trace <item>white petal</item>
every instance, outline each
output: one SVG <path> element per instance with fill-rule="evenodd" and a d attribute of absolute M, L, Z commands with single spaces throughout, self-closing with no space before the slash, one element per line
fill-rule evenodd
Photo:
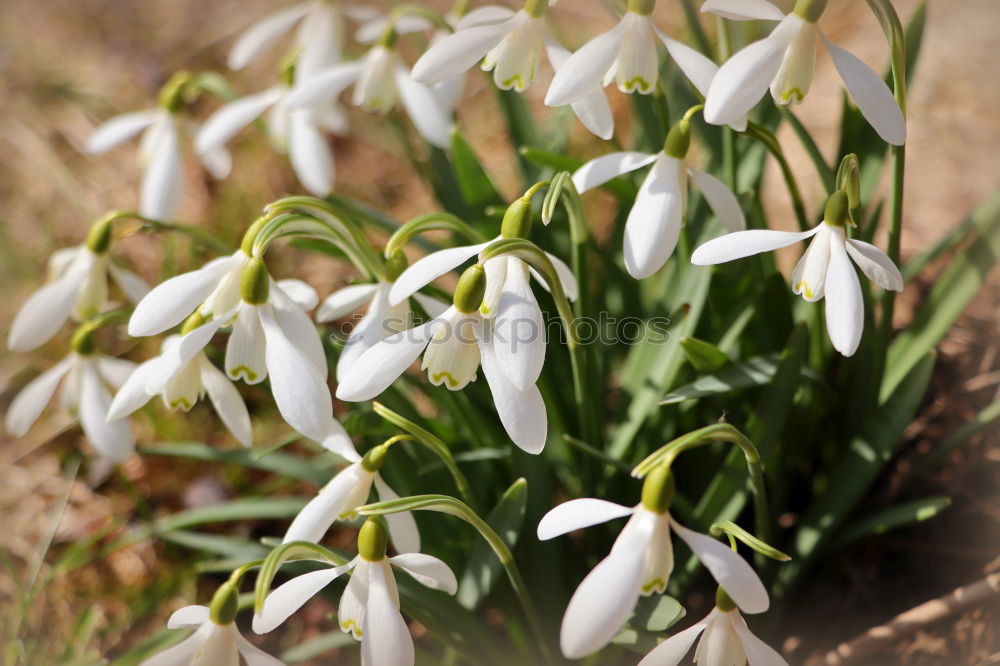
<path fill-rule="evenodd" d="M 494 22 L 459 30 L 433 44 L 418 60 L 412 69 L 412 76 L 415 80 L 429 85 L 453 78 L 465 72 L 478 63 L 486 53 L 495 47 L 521 19 L 515 15 L 504 21 Z"/>
<path fill-rule="evenodd" d="M 404 67 L 398 66 L 395 72 L 395 79 L 401 102 L 411 120 L 418 131 L 430 144 L 443 149 L 451 145 L 451 131 L 453 124 L 450 112 L 446 107 L 434 88 L 414 80 Z"/>
<path fill-rule="evenodd" d="M 627 19 L 631 12 L 613 28 L 607 32 L 594 38 L 574 53 L 570 57 L 556 73 L 545 97 L 545 104 L 549 106 L 560 106 L 571 103 L 591 93 L 595 87 L 600 87 L 602 79 L 614 63 L 621 47 L 624 36 L 633 25 Z"/>
<path fill-rule="evenodd" d="M 623 251 L 626 268 L 631 276 L 637 279 L 644 279 L 661 269 L 676 247 L 682 227 L 686 193 L 686 178 L 681 161 L 664 155 L 660 155 L 641 186 L 627 220 L 624 235 Z"/>
<path fill-rule="evenodd" d="M 302 3 L 275 12 L 250 26 L 235 42 L 228 56 L 228 67 L 233 70 L 238 70 L 243 68 L 278 40 L 312 9 L 312 3 Z"/>
<path fill-rule="evenodd" d="M 112 117 L 100 125 L 88 138 L 85 145 L 86 152 L 93 154 L 99 154 L 110 150 L 139 133 L 160 118 L 162 114 L 162 109 L 152 109 L 128 113 Z"/>
<path fill-rule="evenodd" d="M 162 332 L 180 323 L 196 309 L 214 290 L 225 274 L 233 268 L 237 259 L 233 257 L 226 257 L 211 262 L 202 268 L 169 279 L 152 289 L 137 305 L 129 321 L 128 334 L 133 337 L 151 336 Z"/>
<path fill-rule="evenodd" d="M 563 261 L 550 253 L 546 252 L 546 255 L 552 263 L 567 299 L 574 302 L 579 296 L 579 287 L 575 276 L 571 268 Z M 546 281 L 533 269 L 531 269 L 531 274 L 542 287 L 549 292 L 549 287 Z"/>
<path fill-rule="evenodd" d="M 418 292 L 411 295 L 430 317 L 440 317 L 451 305 L 436 298 Z"/>
<path fill-rule="evenodd" d="M 239 652 L 246 662 L 247 666 L 286 666 L 283 662 L 258 648 L 250 643 L 246 638 L 239 634 L 235 626 L 230 626 Z"/>
<path fill-rule="evenodd" d="M 679 68 L 703 96 L 707 96 L 714 78 L 718 70 L 718 66 L 711 60 L 699 52 L 684 44 L 672 39 L 661 31 L 657 30 L 657 34 L 666 47 L 668 52 Z"/>
<path fill-rule="evenodd" d="M 328 386 L 313 362 L 291 341 L 276 319 L 273 309 L 268 304 L 259 308 L 260 320 L 266 339 L 266 360 L 273 395 L 280 413 L 287 423 L 307 437 L 322 442 L 333 430 L 332 400 Z"/>
<path fill-rule="evenodd" d="M 181 201 L 183 181 L 181 150 L 176 126 L 171 118 L 163 123 L 152 151 L 152 158 L 145 170 L 141 187 L 140 210 L 141 215 L 157 220 L 166 221 L 172 220 Z"/>
<path fill-rule="evenodd" d="M 490 245 L 494 241 L 489 241 L 475 245 L 455 247 L 437 251 L 422 258 L 407 268 L 394 283 L 390 295 L 390 304 L 397 305 L 417 291 L 436 279 L 461 265 Z"/>
<path fill-rule="evenodd" d="M 204 623 L 191 635 L 179 643 L 143 661 L 139 666 L 190 666 L 197 655 L 211 636 L 216 625 L 209 623 Z"/>
<path fill-rule="evenodd" d="M 745 652 L 749 666 L 788 666 L 786 660 L 776 651 L 750 632 L 743 618 L 737 614 L 732 623 Z"/>
<path fill-rule="evenodd" d="M 741 556 L 719 541 L 706 535 L 695 532 L 671 520 L 671 525 L 675 532 L 691 549 L 701 562 L 711 573 L 719 585 L 723 587 L 732 599 L 745 613 L 762 613 L 769 608 L 769 599 L 766 589 L 754 570 Z"/>
<path fill-rule="evenodd" d="M 542 518 L 537 527 L 537 535 L 540 540 L 547 540 L 566 533 L 619 518 L 631 515 L 635 509 L 601 499 L 581 498 L 565 502 L 549 510 Z"/>
<path fill-rule="evenodd" d="M 701 12 L 710 12 L 727 19 L 734 20 L 774 20 L 779 21 L 783 19 L 785 15 L 779 8 L 767 0 L 706 0 L 701 7 Z"/>
<path fill-rule="evenodd" d="M 631 27 L 623 34 L 620 50 L 614 64 L 604 77 L 603 82 L 607 84 L 614 80 L 619 90 L 625 93 L 639 92 L 641 94 L 651 94 L 659 77 L 659 60 L 655 40 L 653 20 L 648 16 L 643 16 L 633 13 L 627 13 L 622 21 L 631 23 Z"/>
<path fill-rule="evenodd" d="M 87 276 L 89 265 L 82 257 L 74 261 L 68 270 L 56 281 L 44 286 L 32 294 L 17 312 L 8 333 L 8 348 L 12 351 L 26 351 L 37 348 L 52 338 L 59 330 L 70 316 L 75 304 L 82 280 Z"/>
<path fill-rule="evenodd" d="M 420 535 L 413 514 L 409 512 L 401 512 L 385 515 L 388 525 L 390 539 L 397 553 L 417 553 L 420 549 Z M 378 493 L 380 501 L 389 501 L 399 497 L 377 473 L 374 478 L 374 483 Z"/>
<path fill-rule="evenodd" d="M 365 352 L 387 336 L 391 322 L 387 322 L 391 309 L 388 303 L 388 286 L 379 286 L 376 294 L 369 307 L 368 311 L 361 320 L 354 325 L 338 360 L 336 374 L 339 383 L 349 370 L 356 360 Z"/>
<path fill-rule="evenodd" d="M 98 368 L 100 376 L 113 388 L 118 389 L 122 387 L 138 366 L 133 362 L 126 359 L 113 358 L 109 357 L 100 357 L 97 361 Z"/>
<path fill-rule="evenodd" d="M 753 43 L 742 49 L 721 66 L 712 81 L 705 105 L 704 116 L 707 122 L 714 124 L 728 124 L 737 122 L 751 110 L 766 92 L 779 70 L 785 50 L 804 23 L 802 19 L 793 14 L 786 17 L 767 38 Z"/>
<path fill-rule="evenodd" d="M 351 402 L 358 402 L 372 399 L 384 391 L 417 359 L 436 331 L 443 325 L 448 313 L 415 328 L 390 336 L 370 349 L 359 357 L 338 385 L 336 395 L 338 399 Z"/>
<path fill-rule="evenodd" d="M 159 362 L 144 369 L 145 390 L 152 395 L 162 393 L 168 384 L 180 373 L 184 372 L 185 368 L 194 358 L 211 340 L 227 319 L 219 317 L 181 336 L 170 336 L 164 342 Z"/>
<path fill-rule="evenodd" d="M 480 342 L 480 349 L 482 369 L 489 385 L 500 420 L 514 444 L 528 453 L 539 454 L 545 446 L 547 435 L 547 416 L 544 402 L 537 386 L 532 385 L 525 391 L 520 390 L 510 382 L 496 358 L 492 343 L 488 342 Z"/>
<path fill-rule="evenodd" d="M 725 183 L 711 175 L 691 168 L 689 173 L 703 194 L 708 204 L 724 226 L 731 232 L 745 230 L 745 218 L 736 196 Z"/>
<path fill-rule="evenodd" d="M 113 462 L 121 462 L 134 452 L 134 441 L 129 422 L 124 419 L 108 423 L 107 418 L 111 402 L 111 395 L 100 380 L 95 363 L 88 359 L 81 359 L 82 379 L 79 412 L 81 424 L 86 436 L 102 456 Z"/>
<path fill-rule="evenodd" d="M 195 139 L 195 149 L 197 153 L 204 155 L 224 146 L 232 137 L 262 114 L 285 94 L 283 87 L 276 87 L 232 101 L 221 107 L 200 127 Z"/>
<path fill-rule="evenodd" d="M 72 356 L 64 359 L 28 383 L 9 405 L 5 417 L 5 430 L 14 437 L 20 437 L 26 434 L 51 399 L 60 382 L 72 366 L 73 360 Z"/>
<path fill-rule="evenodd" d="M 319 300 L 317 292 L 312 286 L 301 280 L 295 279 L 284 279 L 276 282 L 278 287 L 288 299 L 302 310 L 307 312 L 313 310 L 317 305 Z"/>
<path fill-rule="evenodd" d="M 573 111 L 582 124 L 593 134 L 605 140 L 610 140 L 613 135 L 614 127 L 614 120 L 610 105 L 601 86 L 596 87 L 588 94 L 571 104 Z M 557 72 L 569 58 L 572 53 L 550 38 L 545 44 L 549 61 Z"/>
<path fill-rule="evenodd" d="M 361 71 L 361 66 L 359 62 L 351 62 L 337 64 L 311 77 L 299 81 L 289 93 L 285 101 L 289 108 L 298 109 L 305 107 L 313 107 L 326 102 L 336 97 L 350 85 L 356 81 Z"/>
<path fill-rule="evenodd" d="M 361 640 L 368 597 L 369 583 L 369 569 L 371 565 L 359 557 L 355 559 L 356 565 L 342 596 L 338 608 L 338 624 L 343 632 L 352 634 L 355 640 Z"/>
<path fill-rule="evenodd" d="M 821 38 L 847 88 L 862 114 L 883 140 L 894 145 L 904 145 L 906 138 L 906 123 L 900 108 L 888 86 L 881 77 L 857 57 L 829 41 L 820 33 Z"/>
<path fill-rule="evenodd" d="M 589 161 L 580 167 L 573 175 L 574 186 L 581 194 L 614 178 L 652 163 L 656 160 L 658 154 L 649 154 L 637 152 L 615 152 Z"/>
<path fill-rule="evenodd" d="M 309 110 L 297 110 L 289 113 L 288 152 L 292 165 L 298 179 L 307 190 L 316 196 L 323 197 L 330 193 L 334 179 L 334 158 L 326 139 L 314 123 Z"/>
<path fill-rule="evenodd" d="M 216 368 L 208 359 L 203 357 L 200 361 L 200 379 L 215 410 L 224 424 L 239 442 L 249 448 L 252 444 L 252 426 L 247 408 L 238 390 L 225 374 Z"/>
<path fill-rule="evenodd" d="M 506 283 L 507 270 L 511 264 L 509 256 L 502 256 L 490 259 L 483 264 L 486 286 L 483 298 L 479 311 L 484 317 L 493 318 L 498 312 L 500 299 Z"/>
<path fill-rule="evenodd" d="M 301 50 L 295 66 L 295 76 L 301 80 L 308 78 L 341 61 L 343 57 L 344 36 L 343 15 L 339 3 L 319 2 L 312 5 L 312 9 L 301 23 L 295 39 L 295 46 Z"/>
<path fill-rule="evenodd" d="M 712 265 L 726 262 L 781 248 L 809 238 L 819 231 L 820 225 L 810 230 L 802 232 L 790 232 L 767 230 L 752 230 L 730 233 L 702 244 L 692 253 L 691 262 L 696 265 Z"/>
<path fill-rule="evenodd" d="M 887 290 L 902 291 L 904 287 L 903 279 L 899 270 L 888 256 L 875 246 L 860 240 L 847 239 L 846 251 L 866 276 L 882 288 Z"/>
<path fill-rule="evenodd" d="M 415 552 L 398 555 L 389 559 L 390 563 L 406 572 L 423 585 L 432 589 L 441 590 L 451 595 L 457 592 L 458 583 L 454 573 L 444 562 L 435 557 L 420 553 Z"/>
<path fill-rule="evenodd" d="M 266 360 L 267 343 L 258 313 L 262 307 L 244 303 L 240 308 L 238 315 L 232 326 L 232 331 L 226 347 L 225 360 L 225 370 L 228 377 L 235 381 L 241 379 L 250 385 L 262 382 L 267 376 L 269 365 Z"/>
<path fill-rule="evenodd" d="M 826 322 L 829 335 L 835 349 L 845 356 L 852 356 L 858 348 L 863 331 L 864 323 L 863 300 L 859 281 L 845 249 L 845 243 L 842 234 L 832 233 L 830 245 L 831 253 L 825 288 L 826 310 Z"/>
<path fill-rule="evenodd" d="M 279 626 L 291 615 L 335 579 L 351 568 L 349 564 L 342 566 L 310 572 L 293 578 L 270 592 L 266 597 L 260 613 L 254 615 L 252 626 L 255 633 L 267 633 Z"/>
<path fill-rule="evenodd" d="M 806 301 L 813 302 L 823 298 L 825 291 L 825 285 L 830 256 L 830 244 L 832 234 L 828 226 L 822 225 L 819 233 L 814 236 L 807 249 L 793 270 L 791 277 L 793 292 L 798 295 L 802 295 Z"/>
<path fill-rule="evenodd" d="M 379 288 L 377 283 L 350 285 L 331 293 L 321 304 L 316 314 L 316 321 L 321 323 L 338 320 L 354 312 L 368 302 Z"/>
<path fill-rule="evenodd" d="M 283 538 L 283 544 L 295 541 L 306 541 L 318 543 L 343 511 L 346 499 L 359 482 L 359 465 L 351 465 L 338 473 L 296 516 Z"/>
<path fill-rule="evenodd" d="M 321 338 L 316 326 L 303 309 L 302 305 L 311 305 L 315 308 L 316 295 L 312 287 L 296 280 L 284 280 L 273 285 L 269 296 L 275 318 L 285 335 L 298 350 L 312 362 L 324 380 L 328 377 L 328 365 Z M 285 283 L 293 283 L 296 301 L 289 297 L 282 287 Z"/>
<path fill-rule="evenodd" d="M 401 615 L 390 588 L 391 583 L 387 579 L 392 576 L 388 566 L 384 563 L 372 563 L 370 569 L 368 601 L 363 625 L 362 656 L 362 666 L 413 666 L 415 659 L 414 646 L 406 624 Z"/>
<path fill-rule="evenodd" d="M 195 629 L 201 626 L 205 622 L 209 620 L 210 615 L 210 611 L 208 607 L 200 605 L 191 605 L 181 608 L 174 612 L 169 618 L 167 622 L 167 627 L 171 629 L 185 628 L 190 629 Z"/>
<path fill-rule="evenodd" d="M 149 292 L 150 288 L 143 278 L 133 272 L 123 268 L 117 265 L 113 262 L 109 262 L 108 267 L 111 276 L 129 301 L 133 303 L 138 303 Z"/>
<path fill-rule="evenodd" d="M 505 282 L 500 297 L 497 314 L 492 332 L 494 340 L 493 350 L 504 374 L 519 390 L 526 391 L 537 382 L 543 367 L 546 348 L 546 333 L 541 311 L 528 282 L 527 266 L 518 259 L 510 258 Z"/>
<path fill-rule="evenodd" d="M 158 356 L 139 365 L 117 392 L 110 406 L 107 419 L 113 421 L 124 418 L 145 405 L 156 393 L 148 390 L 148 382 L 150 378 L 158 373 L 158 367 L 163 361 L 162 357 Z"/>
<path fill-rule="evenodd" d="M 690 627 L 671 636 L 657 646 L 640 661 L 638 666 L 678 666 L 688 652 L 695 641 L 708 624 L 708 617 Z"/>
<path fill-rule="evenodd" d="M 389 18 L 386 14 L 361 24 L 355 34 L 355 38 L 358 42 L 368 44 L 374 42 L 381 37 L 389 23 Z M 434 25 L 426 17 L 415 15 L 401 15 L 394 21 L 393 28 L 397 35 L 408 34 L 432 29 Z"/>
<path fill-rule="evenodd" d="M 631 615 L 640 594 L 645 549 L 651 534 L 651 523 L 644 521 L 629 524 L 635 528 L 623 530 L 610 554 L 595 567 L 581 583 L 570 600 L 561 624 L 560 643 L 563 654 L 570 659 L 579 659 L 595 652 L 605 646 L 615 636 Z"/>

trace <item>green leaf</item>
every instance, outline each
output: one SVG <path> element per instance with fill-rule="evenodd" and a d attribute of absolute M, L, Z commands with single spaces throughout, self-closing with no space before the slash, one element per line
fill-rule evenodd
<path fill-rule="evenodd" d="M 647 632 L 658 633 L 664 632 L 679 621 L 686 615 L 686 611 L 680 602 L 668 595 L 654 595 L 641 598 L 637 604 L 633 615 L 629 623 L 633 627 Z"/>
<path fill-rule="evenodd" d="M 937 515 L 951 504 L 951 498 L 945 496 L 928 498 L 905 503 L 886 509 L 860 521 L 840 534 L 831 545 L 830 549 L 842 547 L 852 542 L 874 535 L 879 535 L 894 529 L 900 528 L 910 524 L 927 520 Z"/>
<path fill-rule="evenodd" d="M 692 337 L 684 337 L 679 342 L 686 358 L 699 373 L 709 373 L 719 370 L 731 362 L 728 356 L 720 349 L 711 343 Z"/>
<path fill-rule="evenodd" d="M 155 532 L 162 533 L 186 528 L 206 523 L 225 522 L 243 520 L 284 519 L 296 515 L 307 502 L 306 498 L 287 497 L 277 498 L 244 498 L 189 510 L 155 520 L 153 528 Z"/>
<path fill-rule="evenodd" d="M 766 385 L 772 381 L 779 369 L 779 355 L 769 354 L 751 358 L 745 361 L 733 362 L 716 372 L 703 376 L 691 383 L 675 390 L 663 397 L 659 404 L 664 405 Z M 801 376 L 818 381 L 822 380 L 812 370 L 800 367 Z"/>
<path fill-rule="evenodd" d="M 261 566 L 257 576 L 254 595 L 254 608 L 256 612 L 260 612 L 275 576 L 283 564 L 290 561 L 305 560 L 324 563 L 335 567 L 345 565 L 348 561 L 336 553 L 317 544 L 303 541 L 297 541 L 283 544 L 273 549 Z"/>
<path fill-rule="evenodd" d="M 272 453 L 262 456 L 254 450 L 223 450 L 198 442 L 178 442 L 176 443 L 159 443 L 149 447 L 140 448 L 138 452 L 142 455 L 176 457 L 209 462 L 237 464 L 244 467 L 272 472 L 279 475 L 320 485 L 325 484 L 330 478 L 330 474 L 323 465 L 288 454 L 280 453 Z"/>
<path fill-rule="evenodd" d="M 137 666 L 150 657 L 178 643 L 192 632 L 188 630 L 180 629 L 163 629 L 111 662 L 110 666 Z"/>
<path fill-rule="evenodd" d="M 338 628 L 298 644 L 284 652 L 281 656 L 281 660 L 286 663 L 300 663 L 318 657 L 332 650 L 354 646 L 356 642 L 350 633 L 344 633 Z"/>
<path fill-rule="evenodd" d="M 525 146 L 520 148 L 520 153 L 524 159 L 538 165 L 557 171 L 566 171 L 572 174 L 584 164 L 583 160 L 531 147 Z M 601 186 L 601 187 L 614 194 L 623 201 L 632 202 L 636 196 L 638 189 L 631 180 L 624 178 L 614 178 Z"/>
<path fill-rule="evenodd" d="M 212 534 L 207 534 L 185 530 L 170 530 L 157 533 L 160 539 L 186 547 L 204 553 L 212 553 L 235 560 L 248 561 L 261 558 L 267 555 L 268 549 L 257 543 L 244 538 Z"/>
<path fill-rule="evenodd" d="M 486 542 L 481 540 L 476 542 L 469 554 L 466 566 L 461 578 L 456 599 L 463 607 L 473 610 L 478 607 L 490 592 L 497 578 L 501 573 L 501 565 Z M 527 482 L 523 479 L 519 479 L 507 489 L 487 519 L 488 523 L 510 549 L 513 550 L 523 525 L 527 504 Z"/>
<path fill-rule="evenodd" d="M 996 400 L 978 413 L 972 420 L 965 423 L 957 430 L 938 445 L 922 462 L 922 466 L 930 466 L 944 459 L 948 454 L 966 444 L 972 437 L 1000 419 L 1000 400 Z"/>
<path fill-rule="evenodd" d="M 452 163 L 461 194 L 468 208 L 481 216 L 483 211 L 490 205 L 503 205 L 503 200 L 483 168 L 476 154 L 458 130 L 452 131 Z"/>
<path fill-rule="evenodd" d="M 950 329 L 969 303 L 978 293 L 990 271 L 994 268 L 1000 255 L 1000 194 L 994 194 L 978 207 L 972 215 L 979 233 L 970 245 L 953 259 L 949 266 L 935 281 L 931 291 L 923 301 L 911 324 L 894 339 L 888 351 L 887 368 L 881 388 L 880 401 L 885 401 L 929 350 L 933 349 Z"/>

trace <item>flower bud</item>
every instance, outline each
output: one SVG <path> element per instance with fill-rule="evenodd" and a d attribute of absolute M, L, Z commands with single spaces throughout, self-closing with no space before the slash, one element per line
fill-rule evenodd
<path fill-rule="evenodd" d="M 84 324 L 76 329 L 71 338 L 70 346 L 73 352 L 79 355 L 84 356 L 90 355 L 94 353 L 96 348 L 93 338 L 93 334 L 96 328 L 88 324 Z"/>
<path fill-rule="evenodd" d="M 645 509 L 658 515 L 667 513 L 675 493 L 675 482 L 669 466 L 661 465 L 647 475 L 642 489 L 641 502 Z"/>
<path fill-rule="evenodd" d="M 691 135 L 690 126 L 690 122 L 687 118 L 683 118 L 671 127 L 665 140 L 663 148 L 663 152 L 667 155 L 679 159 L 684 159 L 689 149 Z"/>
<path fill-rule="evenodd" d="M 458 281 L 453 300 L 456 309 L 463 313 L 469 313 L 476 312 L 481 306 L 486 289 L 486 278 L 485 271 L 482 265 L 477 263 L 465 270 Z"/>
<path fill-rule="evenodd" d="M 180 71 L 175 74 L 161 89 L 159 96 L 159 105 L 171 113 L 175 113 L 180 110 L 183 104 L 185 90 L 190 78 L 190 74 L 185 71 Z"/>
<path fill-rule="evenodd" d="M 628 0 L 628 11 L 644 16 L 647 16 L 651 14 L 655 6 L 655 0 Z"/>
<path fill-rule="evenodd" d="M 737 607 L 735 603 L 728 594 L 723 587 L 719 586 L 716 593 L 716 607 L 725 612 L 730 612 L 736 609 Z"/>
<path fill-rule="evenodd" d="M 366 521 L 359 532 L 358 539 L 358 554 L 365 560 L 371 562 L 377 562 L 385 559 L 388 538 L 386 527 L 383 520 L 380 516 L 370 516 Z"/>
<path fill-rule="evenodd" d="M 392 254 L 385 262 L 385 269 L 386 279 L 393 282 L 405 271 L 409 264 L 405 254 L 402 250 L 397 249 Z"/>
<path fill-rule="evenodd" d="M 823 13 L 827 4 L 827 0 L 798 0 L 794 8 L 794 13 L 805 21 L 812 23 L 817 22 Z"/>
<path fill-rule="evenodd" d="M 369 450 L 365 455 L 360 463 L 363 469 L 368 472 L 376 472 L 380 470 L 384 464 L 388 454 L 391 444 L 383 444 Z"/>
<path fill-rule="evenodd" d="M 250 258 L 242 272 L 240 284 L 240 292 L 242 300 L 246 303 L 256 305 L 266 303 L 269 295 L 270 277 L 263 261 L 258 258 Z"/>
<path fill-rule="evenodd" d="M 93 253 L 97 255 L 102 255 L 106 253 L 110 247 L 112 239 L 112 224 L 118 215 L 117 212 L 109 215 L 94 223 L 88 232 L 86 239 L 86 247 Z"/>
<path fill-rule="evenodd" d="M 824 216 L 824 221 L 828 224 L 835 226 L 844 227 L 849 217 L 849 201 L 846 192 L 842 190 L 836 190 L 830 197 L 826 205 Z"/>
<path fill-rule="evenodd" d="M 210 605 L 210 619 L 217 625 L 224 626 L 232 624 L 235 620 L 239 606 L 239 600 L 238 593 L 235 586 L 230 582 L 226 582 L 218 588 L 214 595 Z"/>
<path fill-rule="evenodd" d="M 501 227 L 501 236 L 506 239 L 526 238 L 530 232 L 532 221 L 532 215 L 530 197 L 520 197 L 510 204 L 504 215 Z"/>

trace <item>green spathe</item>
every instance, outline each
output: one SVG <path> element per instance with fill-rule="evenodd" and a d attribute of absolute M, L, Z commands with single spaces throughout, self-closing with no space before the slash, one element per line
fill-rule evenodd
<path fill-rule="evenodd" d="M 269 291 L 270 278 L 266 266 L 260 258 L 250 258 L 242 272 L 240 284 L 240 290 L 242 301 L 252 305 L 259 305 L 267 302 Z"/>
<path fill-rule="evenodd" d="M 844 190 L 838 190 L 830 196 L 826 205 L 824 216 L 824 221 L 828 224 L 835 226 L 844 227 L 849 217 L 849 200 L 847 194 Z"/>
<path fill-rule="evenodd" d="M 794 8 L 794 13 L 805 21 L 812 23 L 817 22 L 823 13 L 827 4 L 827 0 L 798 0 Z"/>
<path fill-rule="evenodd" d="M 678 159 L 684 159 L 689 151 L 691 135 L 690 121 L 685 117 L 680 120 L 671 127 L 664 142 L 663 151 L 666 155 Z"/>
<path fill-rule="evenodd" d="M 377 562 L 385 559 L 388 537 L 384 519 L 379 516 L 371 516 L 365 522 L 359 532 L 358 539 L 358 552 L 360 557 L 369 562 Z"/>
<path fill-rule="evenodd" d="M 214 595 L 210 605 L 210 618 L 215 624 L 223 626 L 234 623 L 239 607 L 239 602 L 238 593 L 234 585 L 230 582 L 226 582 L 218 588 Z"/>
<path fill-rule="evenodd" d="M 388 281 L 393 282 L 405 271 L 409 264 L 405 254 L 402 250 L 396 249 L 385 262 L 385 276 Z"/>
<path fill-rule="evenodd" d="M 86 239 L 86 247 L 93 253 L 97 255 L 103 255 L 109 250 L 112 239 L 112 226 L 114 219 L 119 215 L 115 213 L 99 220 L 93 224 L 88 232 Z"/>
<path fill-rule="evenodd" d="M 530 196 L 525 195 L 515 200 L 507 209 L 504 215 L 501 227 L 501 236 L 508 239 L 527 238 L 531 228 L 532 220 L 531 201 Z"/>
<path fill-rule="evenodd" d="M 482 303 L 486 288 L 486 278 L 485 271 L 482 265 L 477 263 L 464 271 L 456 287 L 453 301 L 456 308 L 461 312 L 466 314 L 478 311 Z"/>
<path fill-rule="evenodd" d="M 641 15 L 646 16 L 650 15 L 655 7 L 656 0 L 628 0 L 628 11 Z"/>
<path fill-rule="evenodd" d="M 735 603 L 728 594 L 723 587 L 719 586 L 716 593 L 716 607 L 725 612 L 733 612 L 737 607 Z"/>
<path fill-rule="evenodd" d="M 675 482 L 669 466 L 661 465 L 647 475 L 643 485 L 641 499 L 643 508 L 658 515 L 662 515 L 668 511 L 675 493 Z"/>

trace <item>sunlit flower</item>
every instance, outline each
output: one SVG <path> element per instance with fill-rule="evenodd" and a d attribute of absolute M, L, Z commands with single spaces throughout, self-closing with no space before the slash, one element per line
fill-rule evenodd
<path fill-rule="evenodd" d="M 140 157 L 145 166 L 141 188 L 139 212 L 143 216 L 157 220 L 171 221 L 182 202 L 184 174 L 180 137 L 181 131 L 179 119 L 176 114 L 163 107 L 118 115 L 104 122 L 88 139 L 85 147 L 88 153 L 97 154 L 107 152 L 141 132 Z M 217 179 L 224 179 L 231 171 L 231 156 L 224 149 L 198 155 L 206 169 Z"/>
<path fill-rule="evenodd" d="M 788 232 L 768 230 L 750 230 L 728 234 L 705 243 L 695 250 L 690 261 L 697 265 L 713 265 L 781 248 L 812 237 L 812 241 L 793 271 L 792 276 L 793 291 L 812 303 L 826 297 L 826 323 L 829 335 L 835 349 L 845 356 L 852 356 L 858 348 L 864 327 L 863 299 L 860 284 L 851 262 L 855 263 L 868 278 L 886 290 L 902 291 L 904 285 L 901 274 L 891 259 L 875 246 L 860 240 L 845 238 L 846 197 L 839 191 L 831 198 L 824 221 L 812 229 L 804 232 Z M 839 214 L 835 212 L 834 200 L 843 199 Z"/>
<path fill-rule="evenodd" d="M 142 662 L 141 666 L 239 666 L 241 656 L 249 666 L 284 666 L 283 662 L 267 654 L 247 641 L 239 632 L 235 623 L 218 624 L 210 618 L 210 611 L 207 606 L 191 605 L 175 611 L 168 620 L 167 627 L 173 629 L 195 629 L 194 633 L 176 645 Z"/>
<path fill-rule="evenodd" d="M 629 521 L 619 535 L 609 555 L 596 566 L 580 584 L 570 601 L 563 619 L 560 640 L 562 651 L 567 658 L 581 658 L 602 648 L 618 633 L 630 616 L 640 596 L 664 592 L 674 565 L 671 530 L 684 541 L 741 608 L 752 613 L 764 612 L 769 604 L 768 595 L 759 578 L 743 558 L 715 539 L 683 527 L 666 511 L 659 513 L 643 506 L 626 507 L 603 500 L 586 498 L 568 501 L 550 510 L 538 524 L 538 538 L 544 540 L 579 529 L 630 515 Z"/>
<path fill-rule="evenodd" d="M 701 8 L 728 18 L 740 20 L 777 20 L 781 21 L 768 37 L 748 45 L 723 64 L 712 82 L 705 104 L 705 119 L 713 124 L 728 124 L 745 115 L 753 108 L 769 88 L 776 103 L 783 105 L 802 102 L 808 92 L 814 75 L 817 39 L 823 43 L 844 83 L 862 114 L 885 141 L 899 146 L 905 142 L 906 130 L 904 117 L 890 89 L 879 75 L 854 55 L 831 43 L 815 25 L 826 2 L 799 2 L 794 12 L 786 16 L 776 7 L 765 0 L 708 0 Z"/>
<path fill-rule="evenodd" d="M 457 580 L 449 567 L 437 558 L 422 553 L 406 553 L 389 558 L 385 554 L 385 536 L 380 525 L 371 519 L 362 528 L 359 538 L 359 555 L 345 565 L 312 572 L 294 578 L 271 592 L 266 598 L 261 612 L 254 617 L 253 630 L 264 634 L 277 627 L 306 602 L 342 574 L 351 572 L 351 578 L 342 595 L 337 615 L 341 629 L 361 642 L 361 663 L 365 666 L 412 666 L 415 658 L 412 638 L 399 609 L 399 596 L 392 567 L 406 572 L 422 585 L 451 594 L 457 592 Z M 374 531 L 380 532 L 371 539 Z"/>
<path fill-rule="evenodd" d="M 15 315 L 8 333 L 8 348 L 14 351 L 26 351 L 37 348 L 52 338 L 70 317 L 82 321 L 99 313 L 108 302 L 109 278 L 117 285 L 128 300 L 134 303 L 142 299 L 150 288 L 140 276 L 119 266 L 109 258 L 107 252 L 95 253 L 85 245 L 55 251 L 48 261 L 49 282 L 30 296 Z"/>
<path fill-rule="evenodd" d="M 739 610 L 725 591 L 720 589 L 715 607 L 703 620 L 688 628 L 673 635 L 658 645 L 640 662 L 639 666 L 678 666 L 696 639 L 701 635 L 695 654 L 694 660 L 698 666 L 745 666 L 748 662 L 752 666 L 787 666 L 787 662 L 777 652 L 754 635 L 749 629 Z"/>
<path fill-rule="evenodd" d="M 321 339 L 305 311 L 314 308 L 318 300 L 314 290 L 303 282 L 295 280 L 276 282 L 268 275 L 263 263 L 240 250 L 232 255 L 213 260 L 200 269 L 174 277 L 157 286 L 137 305 L 129 323 L 129 333 L 134 337 L 154 335 L 173 327 L 197 311 L 209 327 L 232 326 L 232 332 L 226 349 L 225 368 L 229 378 L 255 384 L 269 377 L 275 402 L 284 420 L 303 435 L 346 457 L 357 455 L 344 429 L 333 417 L 331 396 L 326 381 L 328 371 Z M 247 270 L 255 272 L 254 276 L 243 276 Z"/>
<path fill-rule="evenodd" d="M 134 440 L 128 421 L 107 422 L 107 417 L 112 400 L 108 387 L 119 389 L 136 367 L 131 361 L 103 356 L 88 348 L 80 348 L 27 384 L 11 403 L 5 417 L 5 428 L 11 436 L 20 437 L 27 433 L 61 385 L 61 407 L 79 420 L 84 433 L 101 457 L 113 463 L 121 462 L 134 452 Z"/>

